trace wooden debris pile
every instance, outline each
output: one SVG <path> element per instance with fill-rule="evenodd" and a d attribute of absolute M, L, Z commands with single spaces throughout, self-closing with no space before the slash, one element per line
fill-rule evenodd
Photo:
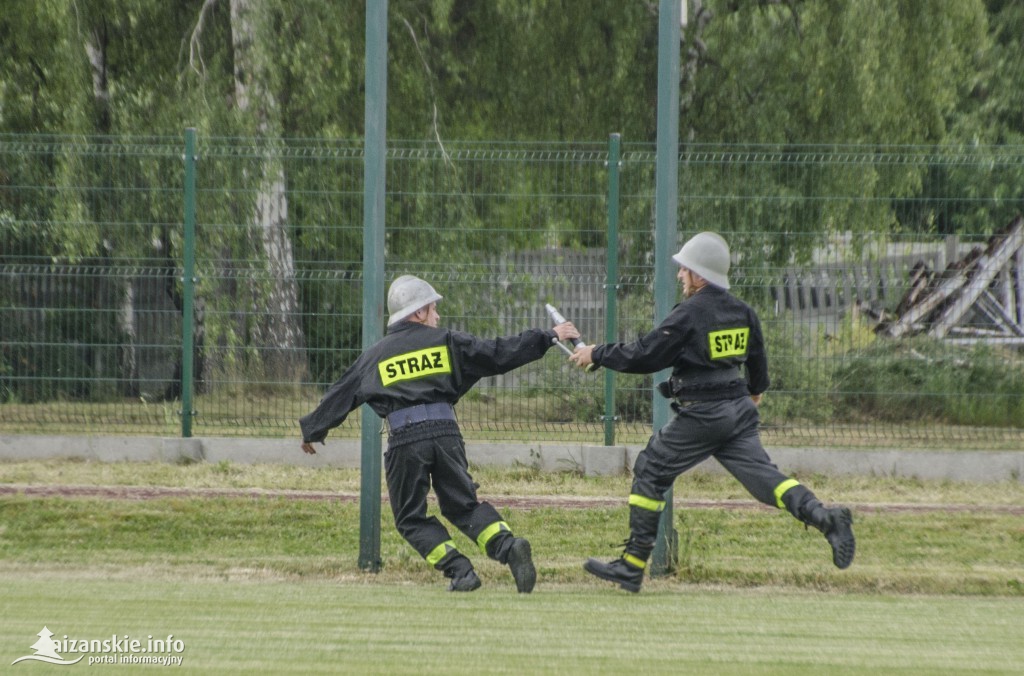
<path fill-rule="evenodd" d="M 984 342 L 1024 346 L 1024 266 L 1024 218 L 1018 216 L 1002 231 L 992 236 L 985 247 L 976 247 L 959 259 L 948 264 L 945 271 L 938 274 L 923 262 L 917 263 L 910 272 L 909 288 L 893 313 L 875 315 L 879 322 L 874 331 L 881 336 L 896 338 L 913 335 L 923 335 L 966 342 Z"/>

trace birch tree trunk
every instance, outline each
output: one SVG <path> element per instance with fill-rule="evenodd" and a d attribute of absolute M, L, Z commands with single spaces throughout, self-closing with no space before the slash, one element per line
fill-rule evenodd
<path fill-rule="evenodd" d="M 681 63 L 680 104 L 681 119 L 686 121 L 687 127 L 681 134 L 682 139 L 689 142 L 695 140 L 695 132 L 691 122 L 689 113 L 694 101 L 695 91 L 695 82 L 702 64 L 707 55 L 707 47 L 703 39 L 704 32 L 713 17 L 712 11 L 703 5 L 703 0 L 690 0 L 693 12 L 687 12 L 688 4 L 684 1 L 682 6 L 684 13 L 683 17 L 682 38 L 685 60 Z"/>
<path fill-rule="evenodd" d="M 106 296 L 105 287 L 109 284 L 113 286 L 110 296 L 118 304 L 115 323 L 117 351 L 119 391 L 122 396 L 134 398 L 140 395 L 139 369 L 137 352 L 138 336 L 133 280 L 130 274 L 116 275 L 108 273 L 100 276 L 96 284 L 92 285 L 92 293 L 97 294 L 101 300 L 97 306 L 101 308 Z M 93 86 L 93 97 L 95 105 L 95 125 L 97 132 L 107 137 L 112 130 L 107 50 L 109 39 L 108 26 L 105 19 L 98 17 L 97 22 L 86 38 L 84 48 L 90 64 Z M 104 237 L 101 246 L 104 260 L 108 261 L 119 242 Z M 96 216 L 96 223 L 110 222 L 114 219 L 99 212 Z M 102 184 L 109 187 L 111 182 L 109 176 L 96 176 Z M 102 375 L 103 364 L 93 363 L 97 378 Z M 101 212 L 109 207 L 101 201 L 94 209 Z M 97 359 L 104 350 L 96 350 Z"/>
<path fill-rule="evenodd" d="M 250 341 L 260 352 L 266 377 L 276 382 L 296 382 L 304 377 L 306 370 L 293 251 L 287 230 L 288 207 L 284 167 L 278 153 L 282 128 L 277 100 L 270 84 L 271 78 L 272 48 L 275 43 L 270 22 L 271 4 L 257 0 L 230 0 L 232 44 L 234 55 L 234 84 L 235 104 L 238 110 L 250 116 L 257 132 L 266 142 L 267 154 L 262 158 L 258 177 L 253 177 L 258 183 L 250 239 L 262 267 L 254 272 L 266 279 L 265 284 L 256 283 L 249 287 L 253 290 Z"/>

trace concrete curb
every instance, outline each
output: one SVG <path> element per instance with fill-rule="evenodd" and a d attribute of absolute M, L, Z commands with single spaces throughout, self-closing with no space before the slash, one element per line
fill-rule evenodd
<path fill-rule="evenodd" d="M 360 440 L 332 440 L 318 448 L 316 456 L 302 453 L 296 440 L 287 439 L 130 437 L 126 436 L 66 436 L 0 435 L 0 462 L 70 458 L 106 462 L 229 462 L 243 464 L 286 464 L 310 467 L 360 467 Z M 1024 481 L 1024 451 L 947 451 L 880 449 L 872 450 L 789 448 L 768 448 L 772 461 L 786 473 L 878 476 L 976 482 Z M 522 466 L 550 472 L 575 471 L 591 476 L 625 474 L 633 465 L 642 446 L 601 446 L 582 444 L 471 442 L 466 443 L 469 462 L 479 466 Z M 709 461 L 698 467 L 698 471 L 725 472 L 716 462 Z"/>

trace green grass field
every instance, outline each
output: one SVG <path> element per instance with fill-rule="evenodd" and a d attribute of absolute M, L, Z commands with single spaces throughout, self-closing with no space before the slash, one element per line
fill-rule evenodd
<path fill-rule="evenodd" d="M 531 538 L 539 573 L 534 594 L 516 595 L 508 570 L 485 558 L 460 534 L 455 542 L 475 559 L 485 586 L 471 594 L 449 594 L 440 575 L 427 567 L 395 533 L 384 506 L 380 573 L 358 570 L 358 504 L 349 500 L 298 499 L 271 494 L 201 497 L 204 488 L 355 492 L 359 476 L 353 471 L 256 466 L 66 463 L 0 463 L 0 617 L 0 665 L 33 674 L 57 667 L 18 658 L 34 655 L 44 625 L 56 640 L 163 639 L 172 634 L 182 651 L 157 654 L 182 658 L 179 673 L 449 673 L 938 674 L 1020 674 L 1024 658 L 1024 487 L 1018 482 L 984 486 L 865 478 L 804 478 L 825 498 L 855 505 L 858 555 L 849 571 L 832 567 L 825 539 L 777 511 L 759 508 L 727 477 L 685 476 L 676 484 L 676 499 L 723 500 L 726 507 L 676 508 L 680 553 L 677 573 L 647 581 L 639 596 L 586 576 L 580 565 L 587 556 L 613 557 L 626 529 L 626 507 L 503 506 L 504 496 L 626 496 L 628 478 L 594 478 L 516 470 L 477 470 L 473 474 L 516 531 Z M 56 485 L 186 487 L 198 493 L 144 500 L 26 495 L 24 488 Z M 68 650 L 60 656 L 93 673 L 135 673 L 159 667 L 142 664 L 86 664 L 90 657 L 123 657 L 126 653 Z"/>
<path fill-rule="evenodd" d="M 26 654 L 44 624 L 59 637 L 173 637 L 183 643 L 181 671 L 188 673 L 304 673 L 381 674 L 458 673 L 579 674 L 614 673 L 772 674 L 881 674 L 1020 673 L 1024 652 L 1020 599 L 842 594 L 770 589 L 690 589 L 661 584 L 637 597 L 588 584 L 543 585 L 533 595 L 518 595 L 508 586 L 490 586 L 468 595 L 449 594 L 437 586 L 356 579 L 214 579 L 194 576 L 104 575 L 102 571 L 4 570 L 0 649 L 6 664 Z M 24 661 L 14 668 L 32 673 L 54 667 Z M 103 673 L 128 673 L 132 667 L 105 664 Z"/>

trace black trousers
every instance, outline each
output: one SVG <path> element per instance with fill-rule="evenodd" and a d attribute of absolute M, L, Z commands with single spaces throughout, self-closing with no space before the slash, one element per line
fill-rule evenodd
<path fill-rule="evenodd" d="M 774 491 L 790 480 L 772 462 L 761 443 L 758 432 L 759 416 L 757 407 L 748 396 L 737 399 L 694 403 L 680 409 L 674 418 L 652 436 L 644 450 L 640 452 L 634 465 L 634 477 L 631 493 L 655 501 L 661 501 L 678 476 L 711 456 L 728 471 L 761 503 L 777 506 L 780 499 Z M 651 542 L 656 535 L 657 519 L 639 519 L 635 526 L 647 532 L 633 534 Z"/>
<path fill-rule="evenodd" d="M 442 516 L 475 543 L 485 528 L 503 520 L 496 509 L 488 503 L 479 501 L 476 493 L 478 486 L 469 474 L 464 442 L 457 424 L 452 421 L 428 421 L 403 427 L 389 437 L 388 448 L 384 455 L 385 476 L 392 510 L 397 530 L 424 559 L 440 545 L 451 539 L 448 530 L 436 517 L 427 515 L 427 496 L 433 486 Z"/>

